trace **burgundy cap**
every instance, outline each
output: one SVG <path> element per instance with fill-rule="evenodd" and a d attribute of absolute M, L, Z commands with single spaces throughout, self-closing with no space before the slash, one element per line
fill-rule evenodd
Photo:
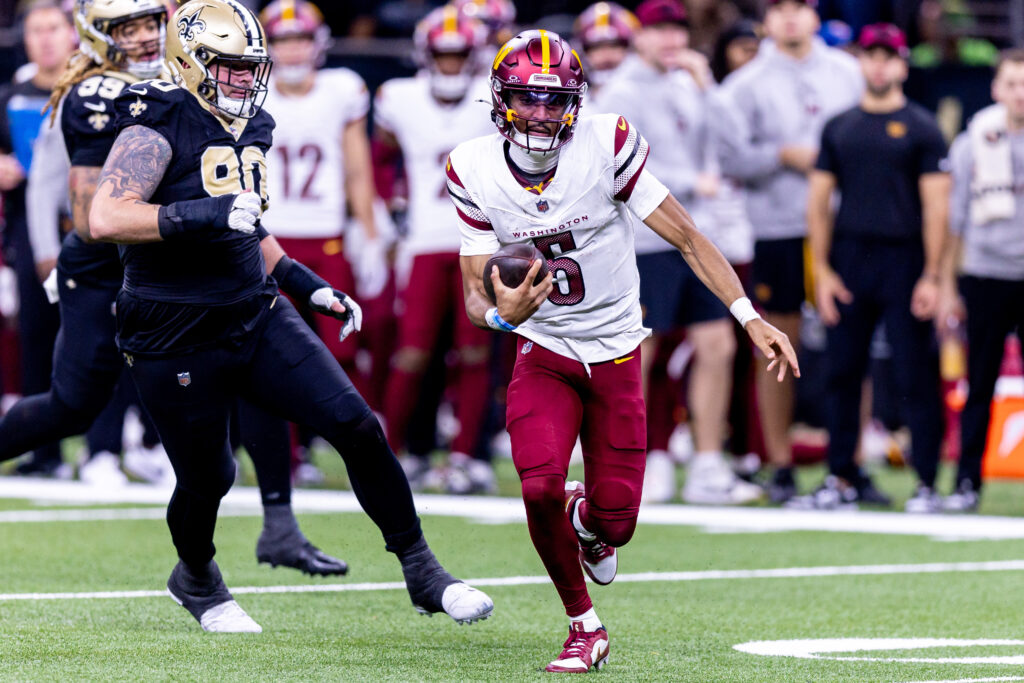
<path fill-rule="evenodd" d="M 818 5 L 818 0 L 790 0 L 796 2 L 807 5 L 812 8 L 816 9 Z M 777 6 L 788 0 L 769 0 L 769 6 Z"/>
<path fill-rule="evenodd" d="M 645 0 L 635 9 L 635 14 L 641 25 L 645 27 L 663 23 L 670 23 L 688 26 L 688 21 L 685 8 L 679 0 Z"/>
<path fill-rule="evenodd" d="M 909 51 L 905 34 L 897 26 L 887 23 L 879 23 L 866 26 L 862 29 L 858 43 L 862 49 L 867 50 L 879 47 L 886 49 L 901 57 L 905 58 L 909 56 Z"/>

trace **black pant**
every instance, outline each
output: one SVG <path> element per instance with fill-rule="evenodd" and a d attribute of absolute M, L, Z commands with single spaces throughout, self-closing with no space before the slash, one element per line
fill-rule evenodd
<path fill-rule="evenodd" d="M 990 407 L 1003 356 L 1006 336 L 1015 330 L 1024 343 L 1024 281 L 1013 281 L 965 276 L 960 279 L 960 289 L 967 311 L 968 370 L 969 392 L 961 418 L 961 451 L 958 473 L 958 482 L 969 481 L 977 491 L 981 486 L 981 463 L 985 447 L 990 417 Z"/>
<path fill-rule="evenodd" d="M 420 538 L 421 532 L 408 483 L 372 412 L 323 343 L 314 335 L 289 302 L 281 296 L 238 348 L 213 347 L 175 357 L 147 358 L 129 354 L 131 371 L 144 403 L 158 428 L 179 482 L 168 508 L 168 522 L 179 557 L 191 566 L 203 566 L 214 556 L 213 536 L 219 502 L 233 482 L 235 468 L 229 442 L 229 418 L 238 397 L 290 421 L 308 425 L 325 438 L 342 454 L 354 492 L 363 508 L 380 529 L 390 550 L 402 550 Z"/>
<path fill-rule="evenodd" d="M 910 312 L 911 294 L 924 266 L 922 246 L 837 239 L 832 250 L 832 265 L 854 297 L 852 304 L 838 304 L 841 321 L 828 330 L 827 414 L 826 423 L 830 437 L 828 461 L 831 473 L 856 483 L 862 477 L 854 459 L 860 431 L 860 407 L 862 383 L 866 372 L 872 336 L 879 323 L 884 323 L 893 358 L 895 387 L 900 413 L 911 430 L 913 463 L 921 482 L 929 487 L 934 485 L 943 430 L 942 408 L 939 387 L 937 344 L 932 323 L 916 319 Z"/>

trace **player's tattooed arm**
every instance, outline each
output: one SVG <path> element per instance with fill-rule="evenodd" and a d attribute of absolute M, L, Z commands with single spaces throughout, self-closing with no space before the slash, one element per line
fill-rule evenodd
<path fill-rule="evenodd" d="M 158 214 L 159 206 L 148 202 L 159 185 L 171 161 L 172 151 L 170 144 L 162 135 L 145 126 L 132 126 L 123 130 L 117 137 L 100 175 L 89 218 L 89 230 L 93 239 L 123 243 L 160 241 Z"/>
<path fill-rule="evenodd" d="M 68 177 L 68 184 L 71 208 L 72 227 L 79 236 L 87 241 L 92 241 L 88 220 L 93 198 L 95 194 L 102 168 L 97 166 L 71 166 Z"/>

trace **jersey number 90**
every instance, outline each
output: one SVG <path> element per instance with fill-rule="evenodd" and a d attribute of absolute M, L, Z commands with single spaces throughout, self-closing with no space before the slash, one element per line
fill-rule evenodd
<path fill-rule="evenodd" d="M 235 148 L 227 146 L 210 146 L 204 152 L 202 158 L 202 173 L 204 189 L 211 196 L 220 196 L 228 194 L 237 194 L 247 191 L 259 192 L 264 204 L 267 204 L 268 196 L 266 186 L 266 160 L 262 150 L 254 146 L 244 147 L 239 154 Z"/>

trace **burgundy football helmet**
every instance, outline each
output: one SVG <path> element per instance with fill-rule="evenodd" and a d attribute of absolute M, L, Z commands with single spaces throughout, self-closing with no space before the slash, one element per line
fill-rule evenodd
<path fill-rule="evenodd" d="M 308 37 L 314 41 L 315 47 L 313 66 L 318 67 L 324 63 L 327 49 L 330 43 L 330 29 L 325 23 L 321 12 L 315 5 L 305 0 L 276 0 L 263 9 L 259 16 L 259 21 L 265 30 L 273 52 L 273 43 L 277 40 L 290 37 Z"/>
<path fill-rule="evenodd" d="M 468 90 L 472 79 L 482 65 L 479 56 L 480 49 L 485 45 L 487 38 L 486 30 L 482 23 L 459 13 L 451 4 L 432 11 L 418 23 L 414 34 L 415 58 L 418 66 L 426 71 L 429 77 L 433 94 L 441 99 L 460 100 Z M 437 66 L 436 57 L 443 54 L 465 55 L 466 61 L 459 74 L 442 74 Z"/>
<path fill-rule="evenodd" d="M 490 83 L 492 102 L 492 118 L 500 133 L 511 142 L 530 151 L 551 151 L 571 140 L 587 86 L 580 58 L 564 39 L 555 33 L 541 29 L 524 31 L 506 43 L 499 51 L 492 65 Z M 552 119 L 530 118 L 519 114 L 511 104 L 513 94 L 523 94 L 535 103 L 561 108 L 561 117 Z M 559 127 L 553 138 L 525 133 L 519 133 L 513 123 L 517 120 L 532 123 L 558 123 Z"/>
<path fill-rule="evenodd" d="M 505 42 L 511 35 L 512 26 L 516 18 L 516 8 L 512 0 L 454 0 L 453 4 L 462 15 L 483 22 L 489 34 L 488 40 L 500 44 Z"/>
<path fill-rule="evenodd" d="M 634 33 L 640 26 L 639 22 L 634 14 L 616 3 L 602 1 L 592 5 L 582 12 L 574 24 L 574 35 L 585 50 L 595 45 L 606 43 L 614 43 L 628 46 Z"/>

